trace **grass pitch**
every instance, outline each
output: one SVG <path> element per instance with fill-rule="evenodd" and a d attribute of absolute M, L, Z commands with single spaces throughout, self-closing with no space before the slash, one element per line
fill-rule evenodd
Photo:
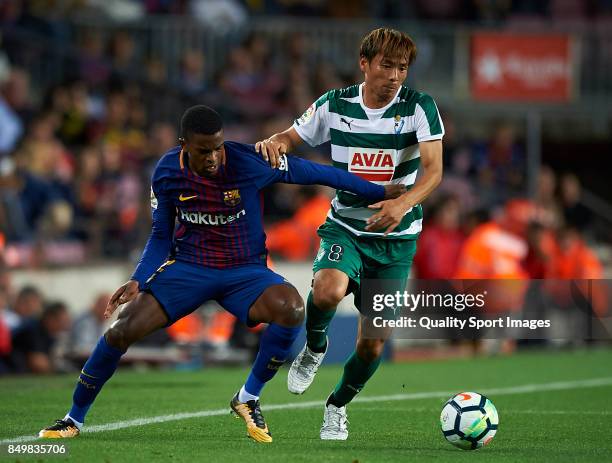
<path fill-rule="evenodd" d="M 612 350 L 585 350 L 575 352 L 518 354 L 514 356 L 399 364 L 383 364 L 360 396 L 363 400 L 348 405 L 350 439 L 344 442 L 321 441 L 318 436 L 324 400 L 341 374 L 341 367 L 326 367 L 321 369 L 313 385 L 304 396 L 293 396 L 286 391 L 286 368 L 263 390 L 262 407 L 274 439 L 271 445 L 257 444 L 247 439 L 243 423 L 229 415 L 229 401 L 246 377 L 247 369 L 206 369 L 198 372 L 158 371 L 142 373 L 120 370 L 107 384 L 89 413 L 87 423 L 89 430 L 76 439 L 64 440 L 69 446 L 69 457 L 7 457 L 6 443 L 20 437 L 22 442 L 55 419 L 63 417 L 70 403 L 76 376 L 0 378 L 0 425 L 1 460 L 27 461 L 134 462 L 146 461 L 267 462 L 440 462 L 603 462 L 612 460 Z M 497 407 L 500 417 L 499 431 L 491 444 L 483 449 L 470 452 L 456 449 L 445 441 L 439 429 L 439 414 L 446 399 L 454 393 L 471 390 L 487 395 Z M 133 420 L 155 418 L 160 422 L 138 425 Z M 31 443 L 51 442 L 31 439 Z"/>

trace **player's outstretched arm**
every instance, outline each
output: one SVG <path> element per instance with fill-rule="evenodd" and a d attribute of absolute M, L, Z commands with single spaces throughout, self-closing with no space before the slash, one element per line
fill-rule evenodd
<path fill-rule="evenodd" d="M 275 181 L 287 183 L 308 185 L 313 184 L 319 184 L 329 186 L 336 189 L 348 191 L 371 200 L 378 200 L 397 197 L 406 191 L 404 185 L 392 185 L 382 186 L 366 181 L 355 175 L 335 167 L 323 165 L 293 156 L 280 158 L 280 168 L 279 166 L 280 177 Z"/>
<path fill-rule="evenodd" d="M 366 230 L 371 231 L 376 231 L 385 230 L 385 235 L 392 232 L 399 224 L 406 213 L 409 209 L 418 204 L 428 197 L 431 192 L 438 186 L 442 178 L 443 167 L 442 158 L 442 140 L 435 140 L 419 143 L 419 147 L 421 158 L 421 164 L 423 171 L 421 176 L 410 190 L 396 199 L 383 201 L 368 206 L 373 209 L 379 209 L 379 211 L 368 219 L 367 223 Z"/>
<path fill-rule="evenodd" d="M 303 141 L 294 128 L 291 127 L 284 131 L 273 135 L 267 139 L 255 143 L 255 150 L 262 155 L 263 159 L 269 162 L 272 168 L 277 168 L 280 164 L 279 158 L 288 152 L 295 150 Z"/>

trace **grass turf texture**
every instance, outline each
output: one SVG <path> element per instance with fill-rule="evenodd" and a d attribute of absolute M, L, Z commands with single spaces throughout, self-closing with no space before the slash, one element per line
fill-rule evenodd
<path fill-rule="evenodd" d="M 512 394 L 488 394 L 489 389 L 535 384 L 612 377 L 612 349 L 556 353 L 526 353 L 515 356 L 400 364 L 383 364 L 364 390 L 362 397 L 437 391 L 461 392 L 473 390 L 489 396 L 500 413 L 500 428 L 491 445 L 475 452 L 457 450 L 445 441 L 439 429 L 439 413 L 447 397 L 391 401 L 354 402 L 348 407 L 350 436 L 346 442 L 321 442 L 318 436 L 322 418 L 322 406 L 266 411 L 266 404 L 299 403 L 325 399 L 341 373 L 341 367 L 323 367 L 308 392 L 297 398 L 286 391 L 286 367 L 265 389 L 262 398 L 263 410 L 275 440 L 271 445 L 257 444 L 247 439 L 243 422 L 229 416 L 228 402 L 246 377 L 247 369 L 208 369 L 197 372 L 156 371 L 143 373 L 119 371 L 107 384 L 89 414 L 87 424 L 94 425 L 169 414 L 228 408 L 228 415 L 200 417 L 94 433 L 85 433 L 76 439 L 61 441 L 70 445 L 70 460 L 93 462 L 179 461 L 294 462 L 326 461 L 351 462 L 396 462 L 400 461 L 473 462 L 609 461 L 612 450 L 612 385 Z M 34 434 L 63 415 L 69 406 L 76 375 L 49 377 L 0 378 L 0 440 Z M 42 458 L 22 457 L 13 460 L 57 461 L 62 457 Z M 7 458 L 5 447 L 2 460 Z"/>

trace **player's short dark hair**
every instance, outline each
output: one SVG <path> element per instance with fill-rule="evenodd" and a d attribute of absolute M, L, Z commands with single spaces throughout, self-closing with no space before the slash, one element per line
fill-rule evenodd
<path fill-rule="evenodd" d="M 388 58 L 406 58 L 408 66 L 413 63 L 417 54 L 417 48 L 412 38 L 405 33 L 394 29 L 386 28 L 378 28 L 370 32 L 363 38 L 360 48 L 360 57 L 366 58 L 369 63 L 379 53 Z"/>
<path fill-rule="evenodd" d="M 220 131 L 223 126 L 222 118 L 215 110 L 205 105 L 195 105 L 186 110 L 181 119 L 180 135 L 183 139 L 187 139 L 192 134 L 198 134 L 211 135 Z"/>

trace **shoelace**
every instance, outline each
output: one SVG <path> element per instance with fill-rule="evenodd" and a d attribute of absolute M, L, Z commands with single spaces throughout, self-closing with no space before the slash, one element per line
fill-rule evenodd
<path fill-rule="evenodd" d="M 338 427 L 342 430 L 346 430 L 346 425 L 347 427 L 348 421 L 345 415 L 338 409 L 331 409 L 328 414 L 329 420 L 334 427 Z"/>
<path fill-rule="evenodd" d="M 318 362 L 315 354 L 311 353 L 308 351 L 304 351 L 301 363 L 302 369 L 309 373 L 317 372 L 318 367 Z"/>
<path fill-rule="evenodd" d="M 254 401 L 250 401 L 246 403 L 249 408 L 251 417 L 255 423 L 257 427 L 261 428 L 265 428 L 265 421 L 263 416 L 261 413 L 259 406 L 259 402 Z"/>
<path fill-rule="evenodd" d="M 57 419 L 59 420 L 55 420 L 55 425 L 51 427 L 54 428 L 59 429 L 62 428 L 72 426 L 68 421 L 63 421 L 65 420 Z"/>

